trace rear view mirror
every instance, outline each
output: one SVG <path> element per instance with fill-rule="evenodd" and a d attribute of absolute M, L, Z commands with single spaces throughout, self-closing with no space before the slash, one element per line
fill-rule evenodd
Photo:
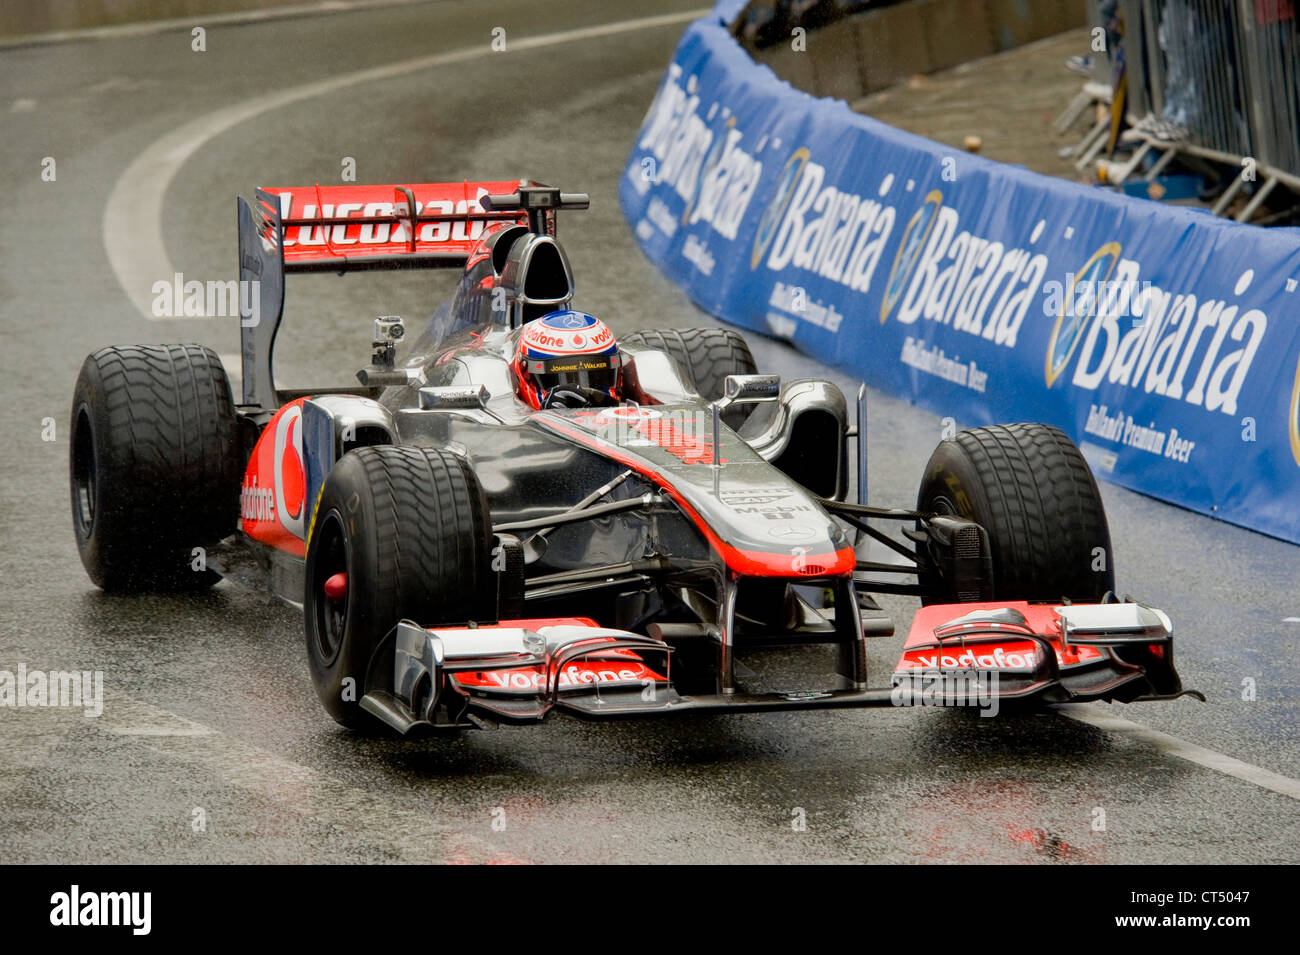
<path fill-rule="evenodd" d="M 724 406 L 736 403 L 749 403 L 778 400 L 780 393 L 780 377 L 776 375 L 754 375 L 727 375 L 724 381 L 724 395 L 719 404 Z"/>
<path fill-rule="evenodd" d="M 715 450 L 721 448 L 721 411 L 732 404 L 764 402 L 778 400 L 780 395 L 780 378 L 776 375 L 727 375 L 724 380 L 723 397 L 711 404 L 713 437 L 712 446 Z M 710 465 L 716 469 L 722 467 L 722 462 L 720 458 Z"/>
<path fill-rule="evenodd" d="M 486 386 L 480 385 L 427 386 L 419 389 L 419 410 L 470 410 L 481 409 L 486 406 L 489 396 Z"/>

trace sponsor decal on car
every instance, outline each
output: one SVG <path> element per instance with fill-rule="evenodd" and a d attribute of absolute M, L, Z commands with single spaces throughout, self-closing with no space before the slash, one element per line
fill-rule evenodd
<path fill-rule="evenodd" d="M 240 511 L 244 532 L 254 539 L 300 556 L 304 555 L 307 524 L 307 493 L 302 433 L 303 426 L 302 409 L 303 399 L 297 399 L 280 409 L 259 437 L 243 479 L 240 498 Z"/>
<path fill-rule="evenodd" d="M 1039 649 L 1033 641 L 1021 640 L 990 645 L 956 646 L 941 648 L 918 649 L 906 651 L 902 656 L 896 669 L 902 671 L 916 669 L 922 670 L 989 669 L 1032 672 L 1039 663 Z"/>
<path fill-rule="evenodd" d="M 683 464 L 694 465 L 715 463 L 710 417 L 697 409 L 675 409 L 665 412 L 633 406 L 622 406 L 598 411 L 584 410 L 577 412 L 574 420 L 604 440 L 624 448 L 655 447 L 667 452 Z M 726 463 L 728 459 L 722 458 L 719 463 Z"/>
<path fill-rule="evenodd" d="M 381 223 L 302 225 L 285 229 L 284 244 L 286 251 L 295 247 L 326 246 L 379 246 L 411 242 L 410 228 L 404 223 Z M 390 201 L 344 202 L 303 202 L 300 208 L 293 208 L 294 192 L 286 191 L 280 194 L 281 218 L 366 218 L 384 216 L 410 216 L 406 203 Z M 472 241 L 482 237 L 487 224 L 484 220 L 464 221 L 421 222 L 415 231 L 415 241 L 419 243 L 439 243 Z M 415 214 L 450 216 L 483 212 L 480 200 L 489 192 L 480 186 L 472 199 L 435 199 L 415 201 Z"/>
<path fill-rule="evenodd" d="M 732 506 L 752 506 L 768 504 L 790 499 L 793 495 L 791 489 L 787 487 L 758 487 L 735 489 L 720 489 L 719 494 L 720 499 L 725 503 Z"/>
<path fill-rule="evenodd" d="M 534 321 L 526 325 L 523 334 L 523 342 L 528 347 L 544 350 L 549 354 L 562 354 L 595 353 L 603 347 L 614 345 L 613 332 L 602 322 L 585 322 L 577 327 L 566 325 L 558 327 L 548 321 Z"/>
<path fill-rule="evenodd" d="M 1032 672 L 1040 663 L 1040 647 L 1032 641 L 1024 640 L 993 643 L 973 643 L 964 647 L 958 644 L 941 647 L 917 648 L 904 651 L 896 671 L 927 670 L 994 669 L 1013 672 L 1017 671 Z M 1087 645 L 1062 645 L 1054 640 L 1051 644 L 1059 667 L 1064 669 L 1076 666 L 1092 664 L 1105 658 L 1108 651 Z"/>
<path fill-rule="evenodd" d="M 298 537 L 305 537 L 303 505 L 305 493 L 305 473 L 302 454 L 302 410 L 300 404 L 288 406 L 279 417 L 276 424 L 273 462 L 276 511 L 283 526 L 291 533 Z"/>
<path fill-rule="evenodd" d="M 247 521 L 259 522 L 274 521 L 276 515 L 273 489 L 265 487 L 258 488 L 258 475 L 251 475 L 251 482 L 247 475 L 241 488 L 240 507 L 241 518 Z"/>
<path fill-rule="evenodd" d="M 651 683 L 665 683 L 666 678 L 641 662 L 632 660 L 605 661 L 577 661 L 566 665 L 557 673 L 557 685 L 561 691 L 597 686 L 609 688 L 641 687 Z M 462 687 L 491 691 L 536 693 L 546 688 L 544 673 L 540 667 L 526 667 L 517 669 L 462 672 L 451 676 Z"/>

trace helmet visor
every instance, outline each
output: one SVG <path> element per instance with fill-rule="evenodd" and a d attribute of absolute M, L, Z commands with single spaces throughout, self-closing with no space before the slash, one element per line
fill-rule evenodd
<path fill-rule="evenodd" d="M 559 385 L 574 385 L 609 392 L 616 386 L 619 363 L 617 354 L 607 355 L 589 355 L 569 356 L 540 360 L 530 360 L 527 364 L 528 370 L 534 377 L 541 393 L 545 395 Z"/>

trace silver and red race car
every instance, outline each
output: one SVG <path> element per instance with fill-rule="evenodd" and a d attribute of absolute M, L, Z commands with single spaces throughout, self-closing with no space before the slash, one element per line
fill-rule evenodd
<path fill-rule="evenodd" d="M 71 507 L 81 557 L 94 583 L 115 591 L 208 586 L 223 576 L 260 581 L 303 612 L 309 670 L 325 709 L 344 726 L 385 725 L 399 732 L 472 727 L 487 721 L 539 722 L 555 709 L 594 719 L 671 713 L 954 703 L 988 708 L 1003 701 L 1136 700 L 1181 696 L 1167 615 L 1115 595 L 1109 532 L 1097 486 L 1080 453 L 1062 432 L 1038 423 L 971 429 L 941 443 L 925 469 L 915 510 L 867 505 L 864 390 L 853 409 L 832 382 L 759 375 L 742 336 L 719 328 L 629 333 L 605 353 L 617 379 L 608 401 L 581 387 L 554 389 L 544 402 L 526 388 L 521 339 L 572 304 L 572 270 L 555 234 L 557 211 L 587 207 L 587 196 L 515 182 L 259 189 L 254 204 L 238 200 L 243 394 L 237 404 L 218 356 L 200 345 L 106 347 L 85 359 L 72 402 Z M 276 387 L 271 361 L 289 273 L 444 267 L 462 270 L 455 297 L 440 307 L 398 365 L 405 324 L 392 316 L 375 320 L 371 356 L 355 387 L 294 392 Z M 892 677 L 873 687 L 867 675 L 867 640 L 895 633 L 872 594 L 913 594 L 922 600 Z M 864 559 L 871 545 L 894 559 Z"/>

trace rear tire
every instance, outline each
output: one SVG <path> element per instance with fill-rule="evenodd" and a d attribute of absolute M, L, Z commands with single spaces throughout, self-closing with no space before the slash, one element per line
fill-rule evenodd
<path fill-rule="evenodd" d="M 128 346 L 103 348 L 87 357 L 75 385 L 71 421 L 70 477 L 73 524 L 81 560 L 93 582 L 107 591 L 201 589 L 221 579 L 193 549 L 208 547 L 236 530 L 240 473 L 236 414 L 225 370 L 215 352 L 200 345 Z"/>
<path fill-rule="evenodd" d="M 710 401 L 719 400 L 723 395 L 725 378 L 729 375 L 757 373 L 756 363 L 743 336 L 731 329 L 717 328 L 693 328 L 637 331 L 623 337 L 624 342 L 664 352 L 677 361 L 687 377 L 687 382 L 703 397 Z M 746 404 L 733 406 L 722 413 L 723 420 L 733 429 L 738 427 L 754 407 Z"/>
<path fill-rule="evenodd" d="M 1045 424 L 1014 424 L 966 430 L 939 444 L 927 464 L 918 497 L 918 511 L 950 514 L 980 523 L 988 534 L 993 564 L 993 600 L 1061 600 L 1095 601 L 1114 588 L 1114 572 L 1109 531 L 1100 493 L 1088 465 L 1072 441 L 1061 431 Z M 932 596 L 926 602 L 939 602 L 943 581 L 924 574 L 920 582 Z"/>
<path fill-rule="evenodd" d="M 304 611 L 309 669 L 321 703 L 337 722 L 352 729 L 376 725 L 372 717 L 360 708 L 368 665 L 381 642 L 403 618 L 428 626 L 496 621 L 496 582 L 492 567 L 493 538 L 487 501 L 472 469 L 462 457 L 437 449 L 377 445 L 348 452 L 329 472 L 313 517 L 307 549 Z M 325 582 L 338 572 L 347 574 L 346 595 L 333 602 L 325 594 Z"/>

